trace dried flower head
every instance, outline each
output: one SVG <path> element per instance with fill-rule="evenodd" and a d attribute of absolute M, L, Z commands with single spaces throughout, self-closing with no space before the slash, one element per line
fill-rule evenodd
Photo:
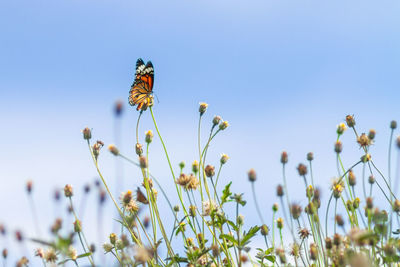
<path fill-rule="evenodd" d="M 293 219 L 297 220 L 300 217 L 302 210 L 301 206 L 297 204 L 292 204 L 290 207 L 290 211 L 292 215 Z"/>
<path fill-rule="evenodd" d="M 126 207 L 131 201 L 133 199 L 132 192 L 131 190 L 126 191 L 128 192 L 123 192 L 120 197 L 121 201 L 122 201 L 122 205 L 123 205 L 125 209 Z"/>
<path fill-rule="evenodd" d="M 362 133 L 357 139 L 357 143 L 362 147 L 368 147 L 371 143 L 371 141 L 368 136 L 364 133 Z"/>
<path fill-rule="evenodd" d="M 188 175 L 183 173 L 182 172 L 178 178 L 177 178 L 175 182 L 179 185 L 185 188 L 186 188 L 190 181 L 191 177 Z"/>
<path fill-rule="evenodd" d="M 37 248 L 35 251 L 35 256 L 42 258 L 44 258 L 44 250 L 41 248 Z"/>
<path fill-rule="evenodd" d="M 212 212 L 218 210 L 218 207 L 214 200 L 209 200 L 207 201 L 203 201 L 202 204 L 202 214 L 203 216 L 207 216 L 211 215 Z"/>
<path fill-rule="evenodd" d="M 110 144 L 108 147 L 108 149 L 113 155 L 117 156 L 119 155 L 119 151 L 117 147 L 113 144 Z"/>
<path fill-rule="evenodd" d="M 308 238 L 311 234 L 309 230 L 306 228 L 302 228 L 298 230 L 298 232 L 300 239 L 304 240 L 304 239 Z"/>
<path fill-rule="evenodd" d="M 355 186 L 356 184 L 356 177 L 353 171 L 351 169 L 348 173 L 348 177 L 349 185 L 351 186 Z"/>
<path fill-rule="evenodd" d="M 71 244 L 68 248 L 67 256 L 71 259 L 74 260 L 76 260 L 78 255 L 77 256 L 77 251 Z"/>

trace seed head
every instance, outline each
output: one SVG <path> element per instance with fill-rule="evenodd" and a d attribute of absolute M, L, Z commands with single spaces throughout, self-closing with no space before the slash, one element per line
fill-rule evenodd
<path fill-rule="evenodd" d="M 334 151 L 339 154 L 340 153 L 341 153 L 343 148 L 342 143 L 341 141 L 336 141 L 334 147 Z"/>
<path fill-rule="evenodd" d="M 338 135 L 342 135 L 347 128 L 345 124 L 344 123 L 340 123 L 337 127 L 337 133 Z"/>
<path fill-rule="evenodd" d="M 325 240 L 325 248 L 328 250 L 332 249 L 332 239 L 330 237 L 326 237 Z"/>
<path fill-rule="evenodd" d="M 310 153 L 307 153 L 307 159 L 308 161 L 312 161 L 314 158 L 314 154 L 312 152 L 308 152 Z"/>
<path fill-rule="evenodd" d="M 367 197 L 366 201 L 367 207 L 368 209 L 372 209 L 373 207 L 373 199 L 371 197 Z"/>
<path fill-rule="evenodd" d="M 205 172 L 206 176 L 210 178 L 214 176 L 215 174 L 215 167 L 211 165 L 207 165 L 205 168 Z"/>
<path fill-rule="evenodd" d="M 310 258 L 315 261 L 316 260 L 318 255 L 318 251 L 316 246 L 313 242 L 311 245 L 310 243 Z"/>
<path fill-rule="evenodd" d="M 72 197 L 73 195 L 73 190 L 72 185 L 68 184 L 66 185 L 65 185 L 64 189 L 64 193 L 65 197 Z"/>
<path fill-rule="evenodd" d="M 397 128 L 397 122 L 394 120 L 392 120 L 390 124 L 390 128 L 393 130 Z"/>
<path fill-rule="evenodd" d="M 149 144 L 150 143 L 151 143 L 154 136 L 152 131 L 150 130 L 148 130 L 145 134 L 145 142 Z"/>
<path fill-rule="evenodd" d="M 307 166 L 301 163 L 300 163 L 297 168 L 298 172 L 300 176 L 303 176 L 307 174 Z"/>
<path fill-rule="evenodd" d="M 351 128 L 355 126 L 356 123 L 355 122 L 354 116 L 350 115 L 348 115 L 347 114 L 346 119 L 347 126 Z"/>
<path fill-rule="evenodd" d="M 103 249 L 105 253 L 108 253 L 112 251 L 113 249 L 113 245 L 109 243 L 104 243 L 103 245 Z"/>
<path fill-rule="evenodd" d="M 211 249 L 213 257 L 218 257 L 220 253 L 220 250 L 218 245 L 214 244 L 211 246 Z"/>
<path fill-rule="evenodd" d="M 115 145 L 111 144 L 108 146 L 108 150 L 114 155 L 117 156 L 119 155 L 119 151 L 117 147 Z"/>
<path fill-rule="evenodd" d="M 224 164 L 228 161 L 229 157 L 228 155 L 224 154 L 222 154 L 220 159 L 220 163 L 223 165 Z"/>
<path fill-rule="evenodd" d="M 91 130 L 87 127 L 82 130 L 83 136 L 84 139 L 86 140 L 90 140 L 92 136 L 91 134 Z"/>
<path fill-rule="evenodd" d="M 97 140 L 95 144 L 92 147 L 93 154 L 96 159 L 96 161 L 100 153 L 101 148 L 105 145 L 104 144 L 102 141 L 98 140 Z"/>
<path fill-rule="evenodd" d="M 257 177 L 256 173 L 254 169 L 250 169 L 248 172 L 248 178 L 250 182 L 255 182 Z"/>
<path fill-rule="evenodd" d="M 342 240 L 342 238 L 340 234 L 336 233 L 335 235 L 334 233 L 333 241 L 334 245 L 339 246 L 341 244 Z"/>
<path fill-rule="evenodd" d="M 178 205 L 175 205 L 173 209 L 174 209 L 174 212 L 179 212 L 180 208 Z"/>
<path fill-rule="evenodd" d="M 280 160 L 282 164 L 286 164 L 288 161 L 288 153 L 285 151 L 284 150 L 281 154 L 281 160 Z"/>
<path fill-rule="evenodd" d="M 140 157 L 143 153 L 143 147 L 140 143 L 136 143 L 135 148 L 135 150 L 136 154 Z"/>
<path fill-rule="evenodd" d="M 206 111 L 208 107 L 208 104 L 203 102 L 200 102 L 199 107 L 199 111 L 201 117 Z"/>
<path fill-rule="evenodd" d="M 225 130 L 229 125 L 228 121 L 224 121 L 219 124 L 219 129 L 221 130 Z"/>

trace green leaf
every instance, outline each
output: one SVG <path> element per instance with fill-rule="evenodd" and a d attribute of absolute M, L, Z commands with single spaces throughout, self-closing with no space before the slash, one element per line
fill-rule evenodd
<path fill-rule="evenodd" d="M 81 258 L 90 256 L 92 253 L 90 252 L 86 252 L 88 253 L 81 254 L 77 256 L 77 258 Z"/>
<path fill-rule="evenodd" d="M 232 236 L 227 234 L 224 234 L 220 235 L 220 238 L 222 239 L 224 238 L 231 242 L 236 246 L 238 245 L 238 243 L 236 239 Z"/>
<path fill-rule="evenodd" d="M 248 244 L 249 243 L 251 238 L 260 230 L 260 228 L 259 226 L 255 226 L 251 228 L 250 228 L 248 232 L 244 232 L 244 235 L 240 243 L 240 246 L 244 246 Z"/>
<path fill-rule="evenodd" d="M 226 185 L 222 193 L 223 193 L 221 199 L 221 206 L 225 203 L 230 201 L 228 199 L 232 194 L 231 190 L 230 192 L 230 187 L 232 183 L 231 181 L 230 183 Z"/>

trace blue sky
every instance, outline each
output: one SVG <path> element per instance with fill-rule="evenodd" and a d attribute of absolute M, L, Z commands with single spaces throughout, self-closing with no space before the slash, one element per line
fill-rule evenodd
<path fill-rule="evenodd" d="M 376 155 L 376 161 L 385 172 L 390 120 L 399 119 L 400 79 L 400 22 L 398 1 L 337 1 L 333 2 L 309 1 L 38 1 L 16 1 L 0 2 L 0 121 L 2 125 L 0 158 L 1 166 L 0 209 L 2 213 L 0 220 L 15 228 L 31 229 L 22 220 L 29 220 L 28 203 L 22 195 L 25 181 L 32 178 L 35 182 L 37 204 L 43 223 L 49 211 L 52 189 L 71 182 L 78 192 L 84 183 L 93 181 L 96 174 L 80 131 L 85 125 L 93 128 L 94 136 L 108 144 L 114 142 L 112 105 L 118 98 L 126 102 L 133 76 L 136 59 L 152 60 L 155 67 L 155 93 L 159 100 L 153 109 L 175 166 L 182 160 L 189 163 L 196 159 L 196 132 L 198 102 L 204 101 L 210 104 L 205 120 L 205 132 L 214 114 L 218 114 L 230 122 L 231 127 L 219 136 L 210 151 L 210 163 L 216 164 L 222 151 L 232 157 L 223 172 L 223 182 L 234 180 L 233 190 L 244 191 L 251 204 L 250 186 L 246 179 L 247 169 L 254 168 L 258 171 L 257 191 L 267 218 L 270 214 L 270 207 L 275 200 L 275 186 L 281 181 L 279 159 L 281 150 L 287 150 L 290 156 L 289 177 L 294 200 L 303 199 L 303 192 L 296 189 L 303 184 L 295 171 L 295 165 L 305 161 L 306 152 L 315 152 L 315 176 L 322 189 L 327 189 L 331 178 L 336 175 L 335 155 L 332 151 L 336 126 L 348 114 L 355 114 L 360 133 L 375 127 L 377 131 L 377 144 L 371 149 Z M 138 113 L 126 104 L 122 121 L 122 151 L 133 157 L 134 126 Z M 152 172 L 164 182 L 167 189 L 173 189 L 159 141 L 155 139 L 151 154 Z M 344 161 L 347 166 L 358 160 L 361 152 L 354 142 L 354 136 L 348 131 L 344 137 Z M 104 150 L 100 161 L 105 174 L 113 185 L 114 158 Z M 139 173 L 132 167 L 124 165 L 126 189 L 135 187 L 139 180 Z M 143 118 L 140 131 L 153 129 L 148 111 Z M 250 224 L 256 222 L 253 205 L 246 210 Z"/>

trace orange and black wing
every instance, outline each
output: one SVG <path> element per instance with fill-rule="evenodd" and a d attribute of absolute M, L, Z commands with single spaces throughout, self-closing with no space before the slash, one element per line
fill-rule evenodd
<path fill-rule="evenodd" d="M 152 64 L 149 60 L 146 65 L 144 63 L 142 59 L 138 59 L 136 65 L 136 73 L 134 83 L 133 83 L 129 93 L 129 103 L 133 106 L 137 105 L 137 110 L 146 110 L 148 107 L 153 105 L 153 99 L 152 92 L 154 81 L 154 69 Z"/>

